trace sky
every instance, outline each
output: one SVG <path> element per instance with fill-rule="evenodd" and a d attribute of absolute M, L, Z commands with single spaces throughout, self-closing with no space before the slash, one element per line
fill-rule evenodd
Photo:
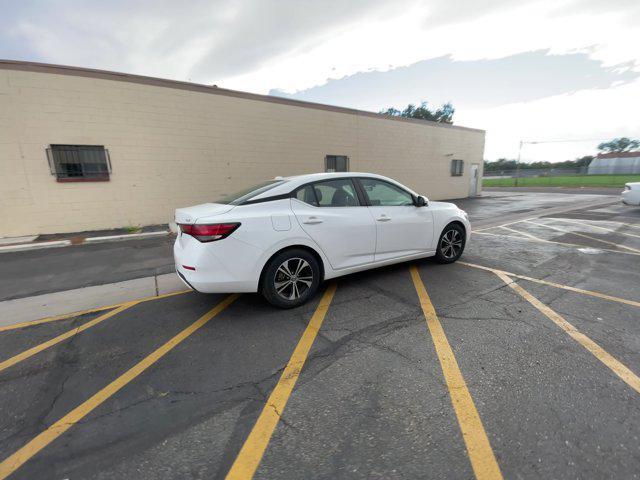
<path fill-rule="evenodd" d="M 516 158 L 522 140 L 522 161 L 561 161 L 595 153 L 598 142 L 621 136 L 640 138 L 640 0 L 427 0 L 325 0 L 263 0 L 155 1 L 0 0 L 0 58 L 95 68 L 209 84 L 234 89 L 375 111 L 425 101 L 435 107 L 450 101 L 456 109 L 453 123 L 486 130 L 485 159 Z"/>

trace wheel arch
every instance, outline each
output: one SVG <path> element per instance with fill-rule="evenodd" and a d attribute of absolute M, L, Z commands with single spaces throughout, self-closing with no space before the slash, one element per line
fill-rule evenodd
<path fill-rule="evenodd" d="M 447 222 L 445 226 L 441 229 L 440 235 L 451 225 L 457 225 L 461 227 L 466 237 L 467 231 L 465 224 L 459 220 L 453 220 L 448 222 Z"/>
<path fill-rule="evenodd" d="M 265 272 L 269 264 L 273 258 L 282 253 L 288 250 L 297 249 L 303 250 L 309 253 L 317 260 L 320 270 L 320 282 L 324 281 L 325 271 L 325 267 L 323 259 L 319 252 L 313 248 L 307 245 L 301 244 L 294 244 L 281 248 L 272 254 L 264 263 L 261 270 L 258 283 L 258 291 L 260 291 L 262 287 L 262 284 Z"/>

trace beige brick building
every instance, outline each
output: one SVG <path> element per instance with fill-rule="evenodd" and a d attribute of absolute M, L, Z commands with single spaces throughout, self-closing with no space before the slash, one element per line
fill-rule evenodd
<path fill-rule="evenodd" d="M 346 156 L 349 171 L 368 171 L 393 177 L 432 199 L 462 198 L 480 191 L 485 131 L 418 120 L 391 118 L 368 112 L 271 97 L 182 82 L 85 69 L 0 60 L 0 236 L 58 233 L 168 223 L 176 207 L 204 203 L 222 194 L 274 177 L 324 171 L 338 155 L 337 166 L 343 164 Z"/>

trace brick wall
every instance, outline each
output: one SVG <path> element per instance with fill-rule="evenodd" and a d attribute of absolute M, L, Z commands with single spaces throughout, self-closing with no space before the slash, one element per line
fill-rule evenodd
<path fill-rule="evenodd" d="M 0 236 L 69 232 L 169 222 L 176 207 L 206 202 L 220 195 L 278 175 L 283 176 L 323 171 L 325 154 L 349 155 L 351 170 L 374 172 L 393 177 L 432 199 L 459 198 L 468 196 L 470 163 L 478 163 L 482 169 L 484 131 L 434 126 L 428 123 L 406 122 L 195 91 L 81 76 L 0 69 Z M 104 145 L 110 152 L 113 171 L 109 182 L 59 183 L 50 173 L 45 150 L 51 144 L 75 144 Z M 465 160 L 465 174 L 461 177 L 450 177 L 450 162 L 454 157 Z"/>

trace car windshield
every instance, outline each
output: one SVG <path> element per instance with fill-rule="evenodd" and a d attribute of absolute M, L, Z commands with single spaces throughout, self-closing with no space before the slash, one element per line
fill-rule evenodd
<path fill-rule="evenodd" d="M 284 180 L 268 180 L 270 181 L 263 182 L 230 194 L 226 194 L 215 200 L 213 200 L 213 203 L 236 205 L 238 205 L 251 198 L 267 191 L 285 182 Z"/>

